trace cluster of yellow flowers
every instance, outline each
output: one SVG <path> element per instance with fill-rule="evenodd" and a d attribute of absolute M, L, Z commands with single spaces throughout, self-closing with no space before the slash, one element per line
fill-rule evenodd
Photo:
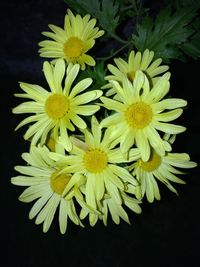
<path fill-rule="evenodd" d="M 107 84 L 98 90 L 92 89 L 92 79 L 89 77 L 76 82 L 77 77 L 81 71 L 85 71 L 86 65 L 95 66 L 95 60 L 90 56 L 86 54 L 95 44 L 95 39 L 103 35 L 104 31 L 96 27 L 96 19 L 91 19 L 89 14 L 83 17 L 74 14 L 68 9 L 64 23 L 64 29 L 53 25 L 48 25 L 52 32 L 42 32 L 51 39 L 40 42 L 40 56 L 48 58 L 53 58 L 51 62 L 45 61 L 43 65 L 44 74 L 49 87 L 48 91 L 39 85 L 24 83 L 19 84 L 24 93 L 14 95 L 29 100 L 19 105 L 13 109 L 13 113 L 18 114 L 28 113 L 33 114 L 22 120 L 17 129 L 29 123 L 29 127 L 24 136 L 24 140 L 31 140 L 29 153 L 23 153 L 22 157 L 26 162 L 26 166 L 16 166 L 15 169 L 21 174 L 11 179 L 12 184 L 27 187 L 18 199 L 24 202 L 35 202 L 29 213 L 29 219 L 36 217 L 36 224 L 43 223 L 43 231 L 47 232 L 52 222 L 57 208 L 59 208 L 59 227 L 62 234 L 66 232 L 68 216 L 76 225 L 84 226 L 82 220 L 88 216 L 90 225 L 94 226 L 99 218 L 106 226 L 109 213 L 114 223 L 119 224 L 120 218 L 129 223 L 126 207 L 137 213 L 141 212 L 140 204 L 145 196 L 150 203 L 161 198 L 157 180 L 163 183 L 172 191 L 178 193 L 170 182 L 185 183 L 175 175 L 183 173 L 176 168 L 191 168 L 196 166 L 187 153 L 171 153 L 172 145 L 176 135 L 184 131 L 185 127 L 169 123 L 181 115 L 187 103 L 185 100 L 176 98 L 165 98 L 170 89 L 168 66 L 161 65 L 162 59 L 153 60 L 154 52 L 147 50 L 143 53 L 131 51 L 127 61 L 121 58 L 114 59 L 114 64 L 108 64 L 109 75 L 105 77 Z M 107 109 L 108 116 L 101 120 L 97 118 L 100 111 Z M 90 124 L 85 118 L 91 117 Z"/>

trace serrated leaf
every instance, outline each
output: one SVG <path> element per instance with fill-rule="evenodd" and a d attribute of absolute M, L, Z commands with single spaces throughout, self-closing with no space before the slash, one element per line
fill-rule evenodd
<path fill-rule="evenodd" d="M 200 25 L 200 19 L 198 16 L 191 24 L 190 26 L 194 33 L 187 41 L 180 46 L 180 49 L 188 56 L 193 57 L 191 58 L 196 59 L 200 57 L 200 31 L 199 33 Z"/>
<path fill-rule="evenodd" d="M 110 33 L 114 33 L 117 26 L 119 20 L 119 16 L 117 16 L 118 11 L 119 9 L 119 5 L 116 1 L 110 0 L 102 0 L 102 7 L 98 15 L 99 22 L 103 29 L 107 30 Z"/>
<path fill-rule="evenodd" d="M 181 0 L 165 0 L 166 5 L 169 5 L 174 8 L 177 9 L 188 6 L 196 7 L 198 9 L 200 5 L 200 2 L 197 0 L 183 0 L 185 1 Z"/>
<path fill-rule="evenodd" d="M 194 59 L 200 58 L 200 34 L 199 32 L 195 34 L 191 39 L 191 40 L 185 43 L 181 46 L 181 48 L 185 54 L 186 54 Z"/>
<path fill-rule="evenodd" d="M 196 16 L 197 12 L 193 7 L 182 8 L 173 13 L 170 8 L 166 8 L 160 11 L 157 16 L 154 20 L 150 17 L 146 17 L 137 27 L 137 35 L 133 35 L 133 42 L 135 46 L 138 50 L 143 51 L 147 48 L 155 52 L 155 57 L 161 57 L 165 62 L 169 62 L 173 58 L 179 58 L 181 55 L 181 51 L 178 46 L 179 45 L 186 42 L 189 37 L 194 33 L 193 29 L 189 25 L 193 18 Z"/>
<path fill-rule="evenodd" d="M 90 14 L 94 16 L 95 16 L 96 12 L 98 12 L 100 9 L 100 2 L 97 0 L 65 0 L 66 4 L 75 11 L 81 15 Z"/>

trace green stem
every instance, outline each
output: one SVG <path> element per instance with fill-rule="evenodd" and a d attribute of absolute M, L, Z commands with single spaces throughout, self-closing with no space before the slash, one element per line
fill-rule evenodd
<path fill-rule="evenodd" d="M 133 4 L 130 5 L 122 8 L 120 10 L 124 12 L 124 11 L 129 10 L 133 7 Z"/>
<path fill-rule="evenodd" d="M 111 37 L 124 44 L 127 44 L 128 41 L 124 40 L 117 35 L 116 34 L 112 34 Z"/>
<path fill-rule="evenodd" d="M 129 44 L 129 42 L 126 42 L 126 44 L 117 50 L 111 55 L 104 57 L 98 57 L 95 59 L 100 60 L 107 60 L 113 57 L 119 53 L 121 51 L 126 48 Z"/>

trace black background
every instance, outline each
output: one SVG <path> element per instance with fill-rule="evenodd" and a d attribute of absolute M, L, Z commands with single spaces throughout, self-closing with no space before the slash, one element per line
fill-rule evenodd
<path fill-rule="evenodd" d="M 161 186 L 162 200 L 149 205 L 144 200 L 142 215 L 137 215 L 130 213 L 131 226 L 121 221 L 121 225 L 115 225 L 110 219 L 106 228 L 100 221 L 95 227 L 90 227 L 87 222 L 84 229 L 75 226 L 69 222 L 67 232 L 63 237 L 59 232 L 57 216 L 47 234 L 43 234 L 41 225 L 37 226 L 28 219 L 28 213 L 32 205 L 19 202 L 18 197 L 23 189 L 10 184 L 10 177 L 17 175 L 13 169 L 14 165 L 24 164 L 20 154 L 28 150 L 28 145 L 22 138 L 25 128 L 14 133 L 14 129 L 23 117 L 11 113 L 11 109 L 22 101 L 14 98 L 13 94 L 19 92 L 18 81 L 45 85 L 45 81 L 41 70 L 44 59 L 40 58 L 38 54 L 38 42 L 45 39 L 40 32 L 48 30 L 47 24 L 51 23 L 62 27 L 67 5 L 61 0 L 48 1 L 36 0 L 22 1 L 8 0 L 0 3 L 0 20 L 1 26 L 0 35 L 0 100 L 1 144 L 0 207 L 1 211 L 0 218 L 0 239 L 1 243 L 0 266 L 5 267 L 13 265 L 17 267 L 66 266 L 110 267 L 133 266 L 181 266 L 185 264 L 192 267 L 200 266 L 199 259 L 199 243 L 200 233 L 199 210 L 199 167 L 190 170 L 183 178 L 187 181 L 186 185 L 177 186 L 179 197 Z M 188 105 L 178 122 L 187 127 L 187 131 L 179 135 L 174 145 L 174 152 L 186 152 L 190 154 L 192 160 L 198 162 L 200 157 L 199 146 L 199 109 L 199 70 L 200 62 L 189 59 L 186 63 L 174 61 L 170 64 L 170 70 L 172 74 L 171 83 L 171 96 L 188 100 Z"/>

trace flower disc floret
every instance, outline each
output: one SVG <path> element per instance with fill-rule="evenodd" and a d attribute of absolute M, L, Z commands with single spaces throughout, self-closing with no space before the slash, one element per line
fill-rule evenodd
<path fill-rule="evenodd" d="M 151 121 L 153 116 L 152 109 L 149 105 L 143 102 L 138 102 L 140 103 L 135 103 L 129 106 L 125 112 L 125 118 L 128 124 L 133 128 L 142 129 L 148 125 L 149 125 Z"/>
<path fill-rule="evenodd" d="M 183 111 L 180 107 L 183 107 L 187 105 L 186 101 L 182 99 L 171 98 L 167 99 L 163 99 L 165 95 L 169 92 L 169 83 L 170 73 L 165 74 L 159 78 L 155 85 L 151 86 L 147 76 L 141 71 L 137 71 L 134 82 L 130 82 L 128 78 L 124 78 L 122 84 L 121 84 L 116 81 L 112 81 L 113 87 L 115 88 L 116 96 L 112 99 L 105 97 L 101 97 L 104 107 L 115 112 L 111 115 L 103 119 L 101 123 L 101 127 L 112 127 L 112 138 L 116 139 L 116 144 L 119 143 L 122 153 L 127 154 L 130 148 L 135 144 L 141 152 L 142 161 L 148 161 L 150 156 L 151 146 L 160 156 L 164 155 L 165 151 L 171 151 L 171 146 L 160 137 L 159 131 L 169 134 L 177 134 L 185 131 L 185 127 L 168 123 L 179 117 Z"/>
<path fill-rule="evenodd" d="M 138 160 L 129 167 L 129 169 L 134 176 L 135 176 L 139 183 L 141 188 L 141 194 L 143 198 L 146 195 L 148 202 L 153 202 L 154 199 L 159 200 L 161 199 L 158 181 L 162 182 L 168 189 L 177 194 L 177 191 L 171 183 L 171 182 L 175 183 L 184 184 L 186 183 L 176 175 L 179 174 L 184 174 L 176 168 L 192 168 L 198 165 L 194 162 L 190 161 L 189 155 L 185 153 L 170 153 L 166 152 L 165 155 L 161 156 L 156 153 L 155 150 L 152 150 L 149 160 L 145 162 L 141 159 Z"/>
<path fill-rule="evenodd" d="M 70 180 L 72 176 L 71 174 L 59 174 L 59 171 L 57 171 L 53 173 L 50 178 L 50 184 L 52 191 L 58 193 L 56 194 L 62 195 L 63 192 Z"/>
<path fill-rule="evenodd" d="M 147 172 L 151 172 L 155 170 L 160 166 L 161 162 L 161 157 L 154 151 L 153 151 L 150 156 L 149 160 L 145 162 L 140 159 L 138 162 L 138 166 L 140 166 L 143 170 Z"/>
<path fill-rule="evenodd" d="M 115 58 L 114 61 L 115 65 L 111 64 L 108 64 L 108 70 L 109 70 L 111 74 L 106 76 L 105 78 L 109 83 L 102 87 L 105 89 L 109 89 L 106 94 L 108 96 L 113 94 L 116 93 L 115 87 L 112 86 L 112 80 L 117 81 L 121 84 L 123 81 L 124 77 L 129 79 L 128 80 L 132 82 L 135 80 L 136 76 L 136 72 L 139 70 L 144 72 L 148 77 L 149 81 L 151 84 L 155 84 L 158 79 L 160 75 L 167 71 L 170 68 L 166 65 L 161 65 L 162 61 L 161 57 L 155 60 L 154 59 L 154 52 L 147 49 L 142 53 L 140 51 L 136 52 L 132 50 L 129 55 L 127 61 L 121 58 Z"/>
<path fill-rule="evenodd" d="M 108 162 L 108 158 L 105 152 L 98 149 L 94 149 L 94 150 L 87 151 L 85 155 L 84 156 L 84 163 L 87 170 L 92 173 L 98 173 L 103 171 L 106 167 Z"/>
<path fill-rule="evenodd" d="M 49 158 L 49 151 L 46 146 L 31 146 L 30 152 L 21 154 L 23 158 L 26 162 L 26 166 L 16 166 L 15 169 L 21 174 L 11 179 L 12 184 L 20 186 L 25 186 L 27 187 L 21 195 L 20 194 L 19 200 L 26 203 L 35 201 L 30 211 L 29 216 L 30 219 L 36 218 L 35 223 L 38 224 L 43 224 L 43 231 L 47 233 L 58 210 L 60 231 L 63 235 L 66 231 L 68 218 L 77 225 L 83 226 L 76 212 L 75 203 L 76 200 L 81 207 L 87 205 L 84 201 L 83 196 L 79 188 L 79 183 L 82 183 L 82 177 L 78 175 L 72 175 L 69 171 L 62 172 L 62 168 L 55 167 L 55 162 Z M 56 151 L 63 155 L 58 145 Z"/>
<path fill-rule="evenodd" d="M 26 118 L 20 123 L 16 129 L 29 123 L 32 123 L 24 136 L 25 139 L 31 139 L 32 144 L 34 145 L 40 142 L 42 146 L 47 140 L 49 133 L 57 143 L 58 137 L 66 149 L 66 150 L 70 151 L 72 147 L 68 134 L 70 132 L 75 131 L 75 126 L 80 129 L 85 129 L 87 126 L 86 122 L 79 116 L 88 116 L 93 114 L 101 108 L 95 104 L 91 105 L 84 105 L 98 98 L 102 95 L 102 91 L 98 90 L 94 90 L 86 92 L 82 92 L 85 90 L 91 85 L 93 79 L 89 78 L 83 79 L 73 86 L 72 85 L 78 74 L 80 67 L 78 64 L 73 65 L 71 64 L 66 68 L 64 59 L 60 59 L 56 62 L 55 66 L 47 62 L 43 65 L 45 77 L 51 90 L 49 91 L 41 87 L 41 86 L 24 83 L 20 83 L 21 88 L 25 91 L 25 94 L 17 94 L 18 97 L 25 97 L 33 100 L 21 104 L 13 109 L 13 113 L 36 113 L 33 115 Z M 64 84 L 62 83 L 65 75 L 66 75 Z"/>
<path fill-rule="evenodd" d="M 63 118 L 67 113 L 69 109 L 69 102 L 66 96 L 58 94 L 53 94 L 48 97 L 45 103 L 45 110 L 48 116 L 53 119 L 56 120 Z"/>
<path fill-rule="evenodd" d="M 53 32 L 42 32 L 43 35 L 50 38 L 50 40 L 45 40 L 40 42 L 39 45 L 41 47 L 39 50 L 41 57 L 57 59 L 62 58 L 69 64 L 79 64 L 82 70 L 86 69 L 86 65 L 94 66 L 96 63 L 92 56 L 88 55 L 87 52 L 95 45 L 95 40 L 103 35 L 104 31 L 99 29 L 98 27 L 95 27 L 96 19 L 90 19 L 90 15 L 88 14 L 83 17 L 79 15 L 75 15 L 68 9 L 65 17 L 64 24 L 64 28 L 59 27 L 50 23 L 49 27 Z"/>
<path fill-rule="evenodd" d="M 84 190 L 86 201 L 87 204 L 95 210 L 100 209 L 99 205 L 104 199 L 105 195 L 109 195 L 119 208 L 122 204 L 121 189 L 122 191 L 130 186 L 130 193 L 134 194 L 137 183 L 132 175 L 123 167 L 117 165 L 117 163 L 122 163 L 132 161 L 139 158 L 140 154 L 138 149 L 132 149 L 129 154 L 129 160 L 125 160 L 119 148 L 113 149 L 112 145 L 112 141 L 109 128 L 102 135 L 102 130 L 96 118 L 93 115 L 91 122 L 91 132 L 88 129 L 84 130 L 84 135 L 85 145 L 81 144 L 83 143 L 76 138 L 72 137 L 73 147 L 69 154 L 64 157 L 61 156 L 57 153 L 51 153 L 51 157 L 59 162 L 62 166 L 66 166 L 63 171 L 67 171 L 75 174 L 77 172 L 83 175 L 86 179 Z M 81 218 L 83 218 L 89 214 L 89 220 L 91 225 L 95 224 L 99 218 L 98 214 L 93 214 L 83 210 Z"/>
<path fill-rule="evenodd" d="M 75 59 L 81 56 L 82 55 L 84 46 L 83 41 L 76 37 L 71 37 L 65 42 L 64 47 L 64 54 L 65 54 L 67 58 L 72 58 L 72 59 L 74 58 Z"/>
<path fill-rule="evenodd" d="M 134 80 L 136 72 L 133 70 L 129 71 L 127 73 L 127 77 L 132 83 Z"/>

